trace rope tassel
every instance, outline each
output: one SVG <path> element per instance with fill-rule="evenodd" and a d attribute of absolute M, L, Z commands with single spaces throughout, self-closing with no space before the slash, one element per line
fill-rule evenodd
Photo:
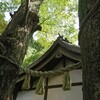
<path fill-rule="evenodd" d="M 64 73 L 63 80 L 63 89 L 64 91 L 69 90 L 71 89 L 71 85 L 70 78 L 69 71 L 68 71 Z"/>
<path fill-rule="evenodd" d="M 22 86 L 22 90 L 26 90 L 30 89 L 30 77 L 31 77 L 28 73 L 25 78 Z"/>
<path fill-rule="evenodd" d="M 41 76 L 36 87 L 36 94 L 41 95 L 45 94 L 44 93 L 44 85 L 45 77 Z"/>

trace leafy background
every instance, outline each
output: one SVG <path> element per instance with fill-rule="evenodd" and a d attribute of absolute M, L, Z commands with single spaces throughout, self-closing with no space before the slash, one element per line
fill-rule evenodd
<path fill-rule="evenodd" d="M 27 53 L 23 62 L 22 66 L 26 67 L 41 56 L 42 55 L 44 54 L 57 38 L 59 35 L 57 34 L 63 35 L 63 37 L 68 39 L 68 40 L 74 44 L 76 44 L 78 40 L 78 10 L 78 1 L 76 0 L 44 0 L 43 4 L 41 5 L 39 13 L 40 21 L 39 23 L 42 27 L 42 31 L 38 31 L 34 33 L 33 32 L 33 36 L 31 40 L 28 48 Z M 11 17 L 8 21 L 9 16 L 9 12 L 14 13 L 18 8 L 20 6 L 21 0 L 2 0 L 4 1 L 0 1 L 0 33 L 1 35 L 6 26 L 9 22 L 11 19 Z"/>

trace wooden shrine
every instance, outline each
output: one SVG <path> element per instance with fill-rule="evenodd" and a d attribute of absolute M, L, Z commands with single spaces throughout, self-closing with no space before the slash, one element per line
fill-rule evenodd
<path fill-rule="evenodd" d="M 25 73 L 21 73 L 17 82 L 16 85 L 14 92 L 14 96 L 16 100 L 82 100 L 82 75 L 81 66 L 80 68 L 73 70 L 69 72 L 71 82 L 71 86 L 70 90 L 66 90 L 65 92 L 62 88 L 63 82 L 63 75 L 59 75 L 52 77 L 48 78 L 48 76 L 45 80 L 44 85 L 44 91 L 43 95 L 40 95 L 36 94 L 36 86 L 38 83 L 39 77 L 32 77 L 31 75 L 30 80 L 29 87 L 26 89 L 22 89 L 23 83 L 25 79 L 26 75 Z M 34 71 L 48 71 L 52 70 L 53 71 L 58 70 L 62 68 L 64 68 L 70 65 L 75 64 L 79 62 L 80 62 L 81 58 L 80 49 L 79 47 L 71 44 L 67 39 L 63 39 L 62 37 L 58 37 L 56 41 L 53 44 L 47 51 L 46 53 L 45 53 L 38 59 L 30 65 L 27 67 Z"/>

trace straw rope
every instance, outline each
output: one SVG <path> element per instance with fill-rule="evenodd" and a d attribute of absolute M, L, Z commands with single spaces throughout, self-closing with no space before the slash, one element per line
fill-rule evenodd
<path fill-rule="evenodd" d="M 44 82 L 46 77 L 51 77 L 63 74 L 64 75 L 63 80 L 63 89 L 64 91 L 69 90 L 70 90 L 71 86 L 70 78 L 69 71 L 75 70 L 76 69 L 81 68 L 81 62 L 78 62 L 78 63 L 67 66 L 64 68 L 58 70 L 44 71 L 45 72 L 41 71 L 36 71 L 26 68 L 24 68 L 20 67 L 21 71 L 22 71 L 27 74 L 24 80 L 22 87 L 23 90 L 27 90 L 30 89 L 30 83 L 31 77 L 30 79 L 31 76 L 40 77 L 39 81 L 36 88 L 36 93 L 40 95 L 44 94 Z M 17 67 L 19 67 L 19 65 L 15 63 L 15 62 L 8 58 L 4 56 L 0 55 L 0 59 L 1 58 L 6 60 Z"/>
<path fill-rule="evenodd" d="M 45 72 L 41 71 L 34 71 L 30 69 L 26 68 L 21 68 L 21 70 L 27 74 L 30 74 L 31 76 L 42 77 L 40 76 L 49 77 L 56 76 L 62 74 L 67 71 L 71 71 L 77 69 L 81 67 L 81 62 L 78 62 L 78 63 L 70 65 L 64 68 L 57 70 L 55 70 L 51 71 L 53 70 L 49 71 L 43 71 Z"/>

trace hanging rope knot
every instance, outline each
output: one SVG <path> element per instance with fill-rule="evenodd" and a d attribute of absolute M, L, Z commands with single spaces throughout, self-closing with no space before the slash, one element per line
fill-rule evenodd
<path fill-rule="evenodd" d="M 31 77 L 28 73 L 25 78 L 22 86 L 22 90 L 26 90 L 30 89 L 30 77 Z"/>
<path fill-rule="evenodd" d="M 66 71 L 63 76 L 63 89 L 64 91 L 72 89 L 71 88 L 71 83 L 70 78 L 69 71 Z"/>
<path fill-rule="evenodd" d="M 44 93 L 44 89 L 45 77 L 41 76 L 36 87 L 36 94 L 41 95 L 45 94 Z"/>

